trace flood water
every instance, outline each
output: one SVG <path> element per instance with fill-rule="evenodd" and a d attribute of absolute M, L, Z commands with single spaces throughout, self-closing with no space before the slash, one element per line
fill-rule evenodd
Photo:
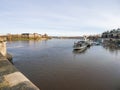
<path fill-rule="evenodd" d="M 98 46 L 93 46 L 89 48 L 85 51 L 81 53 L 75 52 L 73 52 L 73 48 L 72 47 L 75 40 L 69 39 L 50 39 L 52 40 L 42 41 L 20 41 L 8 42 L 7 45 L 8 52 L 10 52 L 13 56 L 13 64 L 27 77 L 37 86 L 42 90 L 120 90 L 120 50 L 117 50 L 106 48 L 100 45 Z"/>

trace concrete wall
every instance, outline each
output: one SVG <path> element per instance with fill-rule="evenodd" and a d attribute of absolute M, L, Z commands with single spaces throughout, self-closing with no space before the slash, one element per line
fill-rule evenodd
<path fill-rule="evenodd" d="M 0 54 L 3 54 L 1 55 L 6 56 L 7 52 L 6 51 L 6 38 L 4 37 L 0 37 Z"/>
<path fill-rule="evenodd" d="M 1 56 L 0 59 L 0 90 L 41 90 L 37 87 L 27 78 L 18 70 L 6 59 L 1 59 Z"/>

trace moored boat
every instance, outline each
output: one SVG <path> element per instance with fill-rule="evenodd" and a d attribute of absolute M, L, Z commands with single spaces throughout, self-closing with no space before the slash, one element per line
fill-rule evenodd
<path fill-rule="evenodd" d="M 88 44 L 84 41 L 79 41 L 76 43 L 74 43 L 73 49 L 75 50 L 79 50 L 83 51 L 87 48 Z"/>

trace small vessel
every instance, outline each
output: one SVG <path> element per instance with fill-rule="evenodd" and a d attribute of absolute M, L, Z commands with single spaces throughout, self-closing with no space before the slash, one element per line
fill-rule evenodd
<path fill-rule="evenodd" d="M 76 43 L 74 43 L 74 47 L 73 45 L 74 50 L 79 50 L 84 51 L 88 46 L 88 44 L 84 41 L 79 41 Z"/>
<path fill-rule="evenodd" d="M 95 41 L 91 44 L 94 45 L 100 45 L 100 42 L 95 42 Z"/>

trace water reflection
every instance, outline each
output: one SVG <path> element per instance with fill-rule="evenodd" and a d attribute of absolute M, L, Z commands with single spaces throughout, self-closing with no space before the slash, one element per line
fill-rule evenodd
<path fill-rule="evenodd" d="M 118 54 L 120 51 L 120 47 L 117 46 L 107 45 L 104 44 L 102 45 L 104 49 L 105 49 L 111 53 L 113 53 Z"/>

